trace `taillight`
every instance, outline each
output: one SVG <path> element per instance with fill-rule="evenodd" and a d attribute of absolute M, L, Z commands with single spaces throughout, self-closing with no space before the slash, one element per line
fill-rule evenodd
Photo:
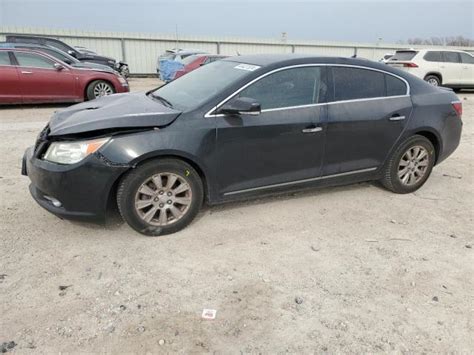
<path fill-rule="evenodd" d="M 460 119 L 462 116 L 462 102 L 460 101 L 456 101 L 451 103 L 453 107 L 456 112 L 457 115 Z"/>
<path fill-rule="evenodd" d="M 408 63 L 404 63 L 403 66 L 405 67 L 416 68 L 419 66 L 415 63 L 410 62 Z"/>

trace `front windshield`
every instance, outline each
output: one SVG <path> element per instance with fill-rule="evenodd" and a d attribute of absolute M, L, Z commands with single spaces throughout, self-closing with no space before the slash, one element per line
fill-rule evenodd
<path fill-rule="evenodd" d="M 251 65 L 228 61 L 217 61 L 199 68 L 155 90 L 151 95 L 163 98 L 171 104 L 173 108 L 184 111 L 196 108 L 210 98 L 224 89 L 228 86 L 259 68 L 258 66 Z"/>

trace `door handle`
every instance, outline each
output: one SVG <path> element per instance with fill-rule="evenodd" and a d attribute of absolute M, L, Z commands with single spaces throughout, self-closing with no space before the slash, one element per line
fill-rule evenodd
<path fill-rule="evenodd" d="M 21 71 L 22 74 L 31 74 L 34 72 L 28 71 Z"/>
<path fill-rule="evenodd" d="M 313 127 L 311 128 L 307 128 L 302 130 L 303 133 L 313 133 L 322 131 L 322 127 Z"/>
<path fill-rule="evenodd" d="M 401 116 L 397 114 L 398 115 L 394 115 L 389 118 L 390 121 L 398 121 L 403 120 L 407 117 L 403 116 Z"/>

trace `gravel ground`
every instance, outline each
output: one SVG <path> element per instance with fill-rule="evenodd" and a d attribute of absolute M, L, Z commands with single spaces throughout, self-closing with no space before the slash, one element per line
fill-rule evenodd
<path fill-rule="evenodd" d="M 188 228 L 176 234 L 159 238 L 146 238 L 134 232 L 115 215 L 104 226 L 60 220 L 37 206 L 28 193 L 28 179 L 20 175 L 20 158 L 57 106 L 0 108 L 0 195 L 0 305 L 0 344 L 14 348 L 9 351 L 24 353 L 31 352 L 170 352 L 193 353 L 212 352 L 293 353 L 324 352 L 474 352 L 474 260 L 473 255 L 474 177 L 474 93 L 460 93 L 464 106 L 464 129 L 461 145 L 451 157 L 436 168 L 426 185 L 413 195 L 396 195 L 369 183 L 318 190 L 249 202 L 206 208 Z M 157 79 L 131 79 L 132 90 L 143 90 L 158 85 Z M 203 308 L 217 309 L 216 320 L 201 320 Z"/>

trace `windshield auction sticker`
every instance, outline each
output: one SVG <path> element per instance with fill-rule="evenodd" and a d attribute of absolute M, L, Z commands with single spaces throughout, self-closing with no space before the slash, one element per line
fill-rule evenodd
<path fill-rule="evenodd" d="M 237 69 L 249 71 L 254 71 L 260 68 L 260 66 L 253 65 L 247 64 L 240 64 L 236 66 L 233 68 Z"/>

